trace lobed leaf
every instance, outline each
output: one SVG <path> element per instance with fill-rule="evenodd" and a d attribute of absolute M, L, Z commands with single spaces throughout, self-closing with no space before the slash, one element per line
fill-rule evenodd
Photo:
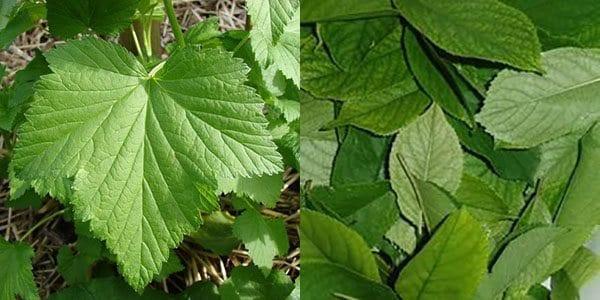
<path fill-rule="evenodd" d="M 57 180 L 74 177 L 72 203 L 77 218 L 91 221 L 92 232 L 107 243 L 108 248 L 116 255 L 120 270 L 134 288 L 139 291 L 158 273 L 163 262 L 167 260 L 169 251 L 179 243 L 185 234 L 194 230 L 200 223 L 199 210 L 210 211 L 216 207 L 216 178 L 273 174 L 281 171 L 281 159 L 265 127 L 266 121 L 261 112 L 262 103 L 254 91 L 242 85 L 248 68 L 228 53 L 215 49 L 178 51 L 159 69 L 147 73 L 138 61 L 122 47 L 102 41 L 90 38 L 80 41 L 71 41 L 46 55 L 53 73 L 42 77 L 36 88 L 36 98 L 27 114 L 28 121 L 21 128 L 12 163 L 18 177 L 33 182 L 38 191 L 61 195 Z"/>

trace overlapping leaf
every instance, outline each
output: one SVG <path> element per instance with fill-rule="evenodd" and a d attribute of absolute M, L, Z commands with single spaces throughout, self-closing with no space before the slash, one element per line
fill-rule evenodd
<path fill-rule="evenodd" d="M 293 80 L 296 85 L 300 86 L 300 34 L 299 30 L 300 20 L 300 4 L 299 0 L 252 0 L 248 2 L 248 12 L 251 18 L 252 28 L 250 31 L 250 40 L 255 53 L 256 59 L 263 67 L 273 64 L 288 78 Z"/>
<path fill-rule="evenodd" d="M 468 0 L 457 3 L 451 0 L 428 1 L 422 0 L 395 0 L 396 5 L 404 17 L 417 29 L 430 39 L 436 45 L 454 55 L 488 60 L 507 64 L 517 68 L 532 71 L 540 71 L 540 46 L 534 26 L 525 14 L 496 0 Z"/>
<path fill-rule="evenodd" d="M 395 288 L 402 298 L 407 300 L 418 299 L 437 299 L 444 297 L 455 299 L 471 299 L 474 294 L 479 283 L 485 274 L 488 255 L 488 244 L 486 234 L 478 223 L 465 209 L 456 212 L 448 217 L 425 246 L 409 263 L 401 272 Z"/>
<path fill-rule="evenodd" d="M 414 122 L 401 130 L 396 137 L 389 158 L 389 170 L 391 183 L 398 197 L 400 208 L 409 220 L 419 227 L 422 223 L 421 212 L 421 207 L 414 184 L 413 176 L 419 180 L 432 182 L 447 191 L 453 193 L 458 188 L 463 167 L 463 155 L 456 135 L 446 120 L 444 114 L 438 106 L 433 105 L 429 110 Z"/>
<path fill-rule="evenodd" d="M 0 266 L 2 266 L 2 272 L 0 272 L 0 299 L 5 300 L 10 300 L 14 299 L 18 296 L 26 300 L 39 299 L 35 282 L 34 281 L 32 270 L 33 269 L 31 260 L 34 255 L 34 251 L 30 246 L 20 243 L 9 243 L 0 237 Z"/>
<path fill-rule="evenodd" d="M 600 104 L 595 97 L 600 90 L 600 51 L 595 49 L 560 48 L 543 53 L 543 64 L 547 74 L 542 75 L 506 70 L 500 73 L 492 83 L 482 110 L 476 118 L 495 138 L 507 144 L 511 147 L 524 148 L 532 147 L 573 132 L 586 129 L 600 118 Z"/>
<path fill-rule="evenodd" d="M 55 35 L 65 38 L 69 38 L 81 33 L 93 32 L 108 35 L 114 35 L 119 33 L 119 31 L 131 24 L 133 16 L 140 0 L 47 0 L 48 17 L 48 21 L 51 32 Z"/>

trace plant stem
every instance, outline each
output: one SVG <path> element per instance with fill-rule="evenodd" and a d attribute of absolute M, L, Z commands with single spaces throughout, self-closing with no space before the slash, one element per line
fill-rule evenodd
<path fill-rule="evenodd" d="M 141 58 L 142 62 L 146 63 L 145 62 L 145 54 L 142 50 L 138 39 L 137 34 L 133 25 L 130 26 L 132 36 L 134 41 L 135 46 L 140 58 Z"/>
<path fill-rule="evenodd" d="M 30 235 L 38 228 L 48 222 L 52 220 L 56 217 L 65 213 L 67 209 L 63 209 L 54 213 L 51 215 L 47 216 L 41 220 L 26 232 L 19 240 L 21 242 L 23 241 Z"/>
<path fill-rule="evenodd" d="M 183 47 L 185 46 L 185 42 L 181 28 L 177 20 L 174 9 L 172 0 L 163 0 L 166 12 L 174 34 L 178 45 L 179 47 Z"/>

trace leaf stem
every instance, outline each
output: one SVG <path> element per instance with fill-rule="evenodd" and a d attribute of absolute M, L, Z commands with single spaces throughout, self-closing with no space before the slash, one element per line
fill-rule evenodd
<path fill-rule="evenodd" d="M 41 220 L 26 232 L 19 240 L 21 242 L 23 241 L 30 235 L 38 228 L 48 222 L 51 221 L 58 216 L 59 216 L 65 213 L 67 209 L 63 209 L 61 210 L 56 212 L 48 216 L 47 216 Z"/>
<path fill-rule="evenodd" d="M 173 30 L 177 43 L 179 47 L 185 47 L 185 43 L 186 44 L 184 39 L 182 30 L 179 23 L 178 22 L 175 13 L 172 0 L 163 0 L 165 8 L 168 18 Z"/>
<path fill-rule="evenodd" d="M 137 34 L 133 25 L 131 25 L 130 28 L 131 32 L 134 42 L 135 46 L 139 56 L 144 64 L 145 62 L 145 53 L 143 52 L 138 39 Z"/>

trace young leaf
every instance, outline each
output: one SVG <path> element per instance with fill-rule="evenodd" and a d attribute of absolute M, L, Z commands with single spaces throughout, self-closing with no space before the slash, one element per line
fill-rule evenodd
<path fill-rule="evenodd" d="M 241 243 L 233 234 L 233 225 L 235 220 L 229 213 L 218 211 L 204 217 L 204 223 L 198 230 L 190 235 L 193 240 L 204 248 L 209 249 L 220 255 L 227 255 L 231 253 L 231 251 Z"/>
<path fill-rule="evenodd" d="M 287 78 L 292 79 L 298 87 L 300 84 L 300 34 L 299 30 L 300 20 L 300 4 L 299 0 L 250 0 L 247 2 L 248 8 L 248 13 L 251 17 L 252 27 L 250 31 L 250 41 L 255 53 L 257 61 L 265 68 L 270 64 L 274 64 Z"/>
<path fill-rule="evenodd" d="M 254 92 L 243 85 L 247 68 L 229 54 L 217 49 L 195 51 L 183 48 L 172 56 L 161 69 L 147 73 L 139 62 L 123 48 L 103 41 L 89 38 L 60 46 L 47 55 L 53 74 L 45 76 L 38 82 L 35 101 L 28 113 L 28 121 L 22 128 L 12 163 L 19 178 L 34 181 L 38 190 L 54 193 L 56 179 L 75 177 L 72 202 L 77 218 L 91 221 L 92 232 L 107 242 L 107 246 L 117 257 L 121 271 L 134 289 L 141 290 L 160 270 L 160 266 L 168 257 L 169 249 L 175 247 L 186 233 L 193 231 L 200 223 L 198 210 L 213 210 L 218 202 L 214 194 L 216 175 L 229 177 L 271 174 L 281 171 L 279 155 L 265 128 L 266 121 L 261 112 L 262 102 Z"/>
<path fill-rule="evenodd" d="M 400 209 L 411 222 L 419 227 L 421 226 L 421 208 L 417 196 L 411 183 L 410 175 L 422 181 L 428 181 L 437 185 L 447 191 L 453 193 L 458 188 L 463 167 L 463 154 L 457 137 L 445 118 L 444 114 L 438 106 L 433 105 L 429 110 L 415 121 L 404 128 L 399 132 L 393 144 L 389 159 L 389 170 L 392 186 L 398 197 Z"/>
<path fill-rule="evenodd" d="M 253 209 L 247 209 L 236 220 L 233 226 L 233 234 L 244 243 L 249 252 L 249 254 L 255 264 L 262 268 L 272 269 L 273 263 L 273 258 L 277 255 L 283 255 L 287 252 L 289 247 L 285 223 L 282 219 L 274 219 L 272 220 L 263 218 L 259 212 Z"/>
<path fill-rule="evenodd" d="M 516 68 L 531 71 L 541 71 L 540 56 L 540 45 L 534 26 L 525 14 L 496 0 L 468 0 L 457 3 L 451 0 L 439 0 L 434 2 L 422 0 L 395 0 L 396 5 L 403 16 L 417 29 L 429 38 L 436 45 L 452 54 L 465 57 L 482 59 L 507 64 Z"/>
<path fill-rule="evenodd" d="M 495 138 L 516 148 L 529 148 L 573 132 L 587 129 L 600 118 L 600 103 L 594 99 L 600 88 L 600 50 L 590 49 L 560 48 L 543 53 L 543 63 L 547 74 L 543 75 L 519 72 L 508 70 L 502 71 L 493 81 L 482 109 L 476 118 Z"/>
<path fill-rule="evenodd" d="M 234 192 L 239 196 L 243 195 L 258 203 L 261 203 L 268 207 L 274 207 L 280 196 L 283 185 L 283 174 L 279 173 L 272 175 L 264 175 L 259 177 L 245 178 L 243 177 L 235 179 L 219 179 L 219 190 L 225 193 Z"/>
<path fill-rule="evenodd" d="M 2 266 L 2 270 L 0 273 L 0 299 L 5 300 L 16 299 L 18 296 L 26 300 L 30 300 L 39 299 L 36 285 L 34 281 L 32 270 L 33 269 L 31 261 L 34 255 L 34 250 L 28 245 L 20 243 L 9 243 L 0 237 L 0 266 Z"/>
<path fill-rule="evenodd" d="M 441 296 L 456 299 L 472 299 L 478 285 L 485 274 L 488 256 L 488 243 L 486 234 L 476 220 L 466 211 L 466 210 L 462 209 L 450 215 L 424 247 L 408 264 L 401 272 L 395 286 L 396 290 L 402 298 L 407 300 L 420 299 L 437 299 Z"/>
<path fill-rule="evenodd" d="M 69 38 L 81 33 L 87 33 L 91 31 L 104 35 L 116 35 L 123 29 L 131 24 L 133 16 L 138 6 L 139 0 L 47 0 L 48 17 L 48 22 L 51 32 L 55 35 L 64 38 Z"/>
<path fill-rule="evenodd" d="M 372 297 L 376 299 L 397 299 L 394 294 L 387 286 L 380 284 L 381 280 L 378 273 L 376 262 L 367 245 L 358 234 L 337 221 L 319 213 L 307 210 L 302 211 L 300 228 L 301 248 L 303 259 L 303 285 L 302 296 L 311 299 L 317 299 L 326 295 L 330 297 L 345 297 L 346 299 Z"/>

